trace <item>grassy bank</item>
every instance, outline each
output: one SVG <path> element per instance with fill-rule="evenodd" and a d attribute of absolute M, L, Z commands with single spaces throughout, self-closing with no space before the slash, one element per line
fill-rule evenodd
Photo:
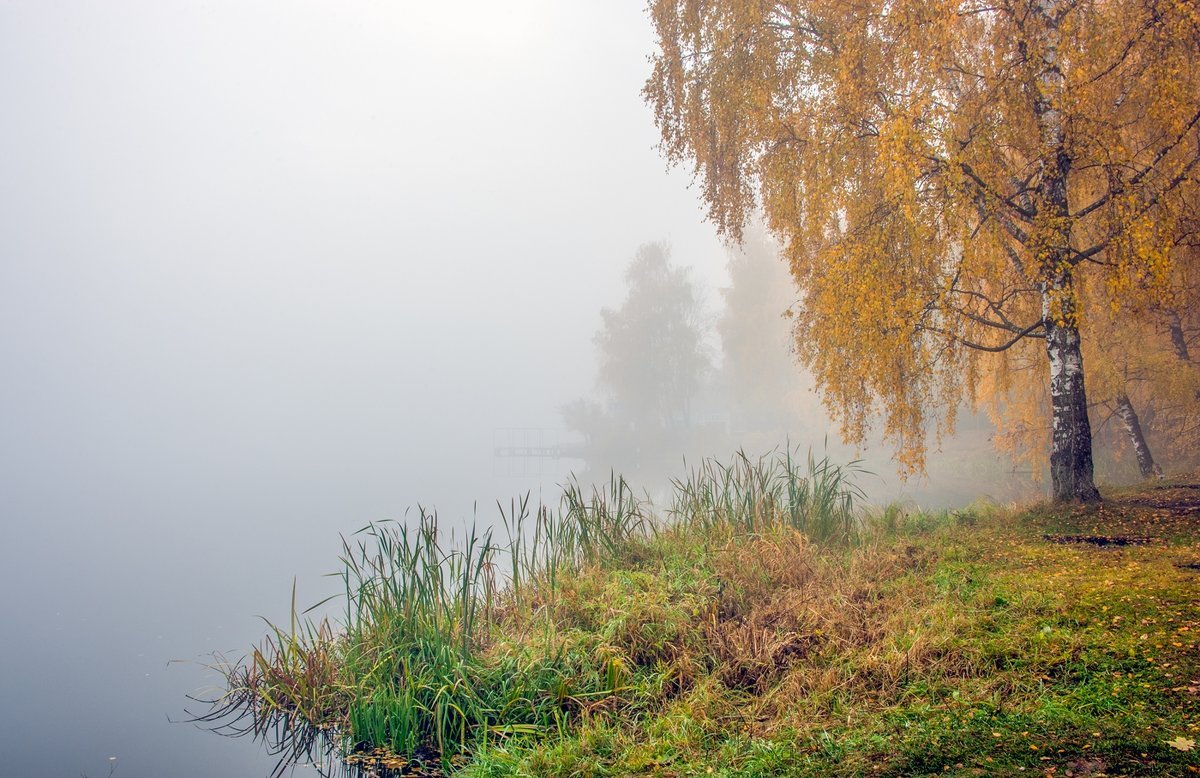
<path fill-rule="evenodd" d="M 1182 483 L 1112 496 L 1101 509 L 1041 508 L 1021 512 L 990 507 L 932 514 L 893 509 L 872 513 L 858 509 L 851 471 L 785 455 L 706 464 L 676 485 L 674 504 L 655 516 L 619 478 L 598 491 L 570 486 L 555 510 L 518 503 L 505 507 L 500 533 L 473 533 L 450 550 L 428 513 L 409 526 L 375 524 L 348 540 L 343 552 L 346 611 L 338 627 L 301 621 L 275 631 L 245 661 L 227 668 L 229 692 L 212 711 L 213 720 L 262 737 L 289 756 L 326 748 L 395 774 L 451 772 L 466 776 L 750 775 L 1186 775 L 1200 771 L 1192 740 L 1200 740 L 1200 618 L 1197 521 L 1200 490 Z"/>

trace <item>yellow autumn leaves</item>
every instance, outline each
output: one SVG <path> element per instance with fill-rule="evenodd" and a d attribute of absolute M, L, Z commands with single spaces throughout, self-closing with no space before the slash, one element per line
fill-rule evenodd
<path fill-rule="evenodd" d="M 860 439 L 877 414 L 903 465 L 919 470 L 928 435 L 965 399 L 997 407 L 996 419 L 1048 431 L 1046 328 L 1080 329 L 1086 353 L 1136 348 L 1127 359 L 1105 359 L 1103 380 L 1089 369 L 1087 381 L 1117 387 L 1151 417 L 1168 404 L 1156 399 L 1186 365 L 1150 372 L 1137 367 L 1145 355 L 1176 352 L 1167 322 L 1182 317 L 1184 334 L 1200 332 L 1198 289 L 1190 275 L 1200 256 L 1200 24 L 1194 4 L 1180 0 L 1083 0 L 1070 4 L 1029 0 L 999 5 L 949 0 L 799 0 L 779 5 L 744 0 L 652 0 L 650 9 L 659 44 L 644 94 L 653 109 L 669 160 L 691 163 L 717 227 L 735 239 L 759 208 L 784 247 L 801 298 L 798 337 L 805 358 L 849 438 Z M 1027 397 L 1039 397 L 1040 417 L 1003 410 Z M 1175 393 L 1172 407 L 1190 404 L 1200 421 L 1200 402 Z"/>

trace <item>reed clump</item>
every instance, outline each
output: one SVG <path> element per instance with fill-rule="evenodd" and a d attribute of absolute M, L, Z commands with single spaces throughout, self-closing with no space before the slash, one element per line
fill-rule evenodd
<path fill-rule="evenodd" d="M 228 684 L 201 719 L 228 732 L 261 738 L 281 756 L 281 769 L 304 756 L 374 754 L 392 766 L 423 760 L 449 765 L 515 737 L 561 733 L 590 716 L 653 707 L 724 664 L 736 638 L 713 626 L 727 620 L 713 564 L 725 550 L 710 554 L 705 544 L 719 543 L 726 551 L 747 533 L 787 529 L 795 537 L 842 544 L 856 536 L 855 502 L 861 496 L 847 469 L 788 450 L 753 460 L 739 452 L 729 466 L 709 459 L 675 484 L 675 502 L 661 516 L 619 476 L 590 489 L 569 480 L 557 506 L 531 505 L 528 495 L 501 506 L 496 528 L 472 527 L 458 544 L 445 539 L 435 512 L 419 508 L 412 522 L 374 522 L 343 541 L 341 578 L 345 610 L 337 627 L 294 614 L 287 629 L 275 625 L 244 661 L 221 665 Z"/>
<path fill-rule="evenodd" d="M 925 512 L 900 506 L 864 511 L 854 469 L 781 450 L 755 460 L 740 453 L 727 463 L 704 461 L 675 483 L 673 502 L 658 512 L 619 476 L 596 488 L 569 482 L 553 508 L 514 499 L 492 529 L 471 528 L 458 543 L 444 537 L 434 512 L 419 510 L 409 522 L 375 522 L 344 541 L 340 576 L 345 609 L 335 625 L 295 616 L 241 661 L 223 666 L 228 687 L 202 719 L 227 731 L 260 737 L 288 763 L 317 756 L 378 776 L 453 773 L 480 778 L 540 775 L 811 775 L 1011 774 L 1035 768 L 1077 773 L 1084 756 L 1119 774 L 1182 774 L 1189 757 L 1152 733 L 1200 734 L 1200 705 L 1187 681 L 1200 675 L 1194 652 L 1200 621 L 1188 562 L 1198 550 L 1194 532 L 1168 543 L 1105 552 L 1046 542 L 1044 531 L 1070 532 L 1114 519 L 1112 506 L 1065 518 L 978 505 L 959 511 Z M 1163 522 L 1160 510 L 1138 496 L 1121 525 L 1129 534 L 1192 524 Z"/>

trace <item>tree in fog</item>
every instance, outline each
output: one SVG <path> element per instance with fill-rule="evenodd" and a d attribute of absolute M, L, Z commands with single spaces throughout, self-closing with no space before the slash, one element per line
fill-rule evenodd
<path fill-rule="evenodd" d="M 689 425 L 691 403 L 701 386 L 710 365 L 703 348 L 699 324 L 699 303 L 687 269 L 671 265 L 668 246 L 659 242 L 642 245 L 626 270 L 627 295 L 619 309 L 602 309 L 603 326 L 595 336 L 600 358 L 598 384 L 608 400 L 610 411 L 631 430 L 645 432 L 679 429 Z"/>
<path fill-rule="evenodd" d="M 1143 479 L 1162 473 L 1162 465 L 1182 469 L 1195 466 L 1200 445 L 1200 366 L 1193 356 L 1200 331 L 1200 248 L 1194 237 L 1173 247 L 1180 259 L 1172 265 L 1169 276 L 1156 286 L 1142 284 L 1118 307 L 1095 305 L 1083 328 L 1092 414 L 1097 420 L 1097 447 L 1106 450 L 1102 461 L 1111 469 L 1132 457 Z M 992 412 L 999 431 L 997 442 L 1015 457 L 1029 462 L 1036 470 L 1044 468 L 1052 420 L 1047 418 L 1048 388 L 1043 382 L 1026 380 Z M 1194 224 L 1189 234 L 1200 235 L 1200 224 Z M 1110 471 L 1109 477 L 1121 477 L 1121 468 Z"/>
<path fill-rule="evenodd" d="M 732 427 L 739 433 L 763 431 L 779 437 L 781 429 L 793 430 L 801 408 L 799 399 L 811 382 L 798 365 L 794 353 L 794 335 L 790 308 L 795 299 L 794 286 L 776 245 L 764 234 L 749 234 L 740 249 L 732 253 L 727 266 L 730 279 L 730 286 L 721 290 L 725 306 L 716 324 L 723 358 L 720 373 L 720 383 L 727 400 Z"/>
<path fill-rule="evenodd" d="M 699 299 L 687 269 L 671 264 L 669 248 L 660 242 L 641 245 L 625 272 L 626 296 L 619 308 L 601 310 L 602 326 L 594 338 L 599 360 L 597 386 L 603 399 L 602 405 L 580 400 L 563 408 L 566 426 L 585 436 L 583 458 L 602 468 L 641 469 L 652 461 L 678 457 L 689 434 L 692 402 L 703 386 L 710 364 L 703 347 Z"/>
<path fill-rule="evenodd" d="M 1200 30 L 1194 0 L 1022 0 L 994 4 L 977 0 L 799 0 L 785 4 L 737 0 L 651 0 L 650 13 L 659 41 L 645 95 L 653 107 L 668 159 L 691 164 L 714 221 L 729 236 L 740 239 L 743 223 L 760 208 L 787 249 L 793 277 L 803 292 L 800 350 L 850 440 L 861 440 L 876 410 L 903 466 L 921 469 L 929 428 L 950 429 L 961 400 L 978 396 L 982 377 L 1004 372 L 1015 362 L 1032 365 L 1049 391 L 1049 457 L 1053 496 L 1058 500 L 1096 501 L 1083 341 L 1089 315 L 1102 305 L 1138 316 L 1131 304 L 1150 293 L 1163 297 L 1175 269 L 1190 258 L 1179 243 L 1189 239 L 1189 213 L 1200 194 Z"/>

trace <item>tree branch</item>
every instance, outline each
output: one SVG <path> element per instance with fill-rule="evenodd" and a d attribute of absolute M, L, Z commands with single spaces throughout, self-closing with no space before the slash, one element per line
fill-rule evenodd
<path fill-rule="evenodd" d="M 1045 334 L 1036 332 L 1036 330 L 1043 327 L 1043 321 L 1037 321 L 1021 331 L 1007 342 L 997 346 L 988 346 L 971 341 L 963 337 L 929 325 L 922 325 L 924 329 L 951 339 L 960 344 L 974 350 L 995 353 L 1004 352 L 1025 338 L 1035 338 L 1044 339 Z"/>
<path fill-rule="evenodd" d="M 1178 135 L 1156 153 L 1154 159 L 1133 175 L 1127 183 L 1113 188 L 1074 214 L 1073 218 L 1077 219 L 1082 218 L 1102 207 L 1114 198 L 1139 185 L 1146 176 L 1153 172 L 1161 161 L 1186 138 L 1188 134 L 1200 121 L 1200 109 L 1198 109 Z M 1173 181 L 1171 188 L 1178 185 L 1200 158 L 1199 153 Z"/>
<path fill-rule="evenodd" d="M 1200 150 L 1197 155 L 1185 165 L 1182 170 L 1152 197 L 1142 205 L 1135 215 L 1140 216 L 1156 206 L 1164 196 L 1168 194 L 1189 178 L 1189 174 L 1200 162 Z M 1073 255 L 1069 263 L 1074 266 L 1090 258 L 1104 250 L 1116 235 L 1110 233 L 1108 236 L 1087 249 L 1080 251 L 1073 250 Z M 1195 117 L 1200 119 L 1200 111 Z"/>

